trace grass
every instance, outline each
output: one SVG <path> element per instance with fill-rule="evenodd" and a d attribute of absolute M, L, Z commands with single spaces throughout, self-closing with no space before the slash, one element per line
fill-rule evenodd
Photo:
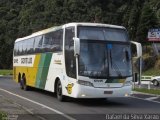
<path fill-rule="evenodd" d="M 150 89 L 151 90 L 144 88 L 135 88 L 134 91 L 146 93 L 158 95 L 160 95 L 160 90 Z"/>
<path fill-rule="evenodd" d="M 160 69 L 158 69 L 152 68 L 147 70 L 143 72 L 142 71 L 142 75 L 157 76 L 160 76 Z"/>
<path fill-rule="evenodd" d="M 0 70 L 0 75 L 12 75 L 12 73 L 13 75 L 12 70 Z"/>
<path fill-rule="evenodd" d="M 7 120 L 7 114 L 1 111 L 0 112 L 0 120 Z"/>

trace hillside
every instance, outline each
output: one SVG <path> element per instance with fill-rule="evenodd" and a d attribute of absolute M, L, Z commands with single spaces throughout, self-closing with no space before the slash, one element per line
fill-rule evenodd
<path fill-rule="evenodd" d="M 0 0 L 0 46 L 1 44 L 0 51 L 0 69 L 5 68 L 12 68 L 12 59 L 13 43 L 16 38 L 25 36 L 42 29 L 57 25 L 59 25 L 70 22 L 98 22 L 110 24 L 123 25 L 128 29 L 130 37 L 133 40 L 138 41 L 144 44 L 146 43 L 146 36 L 149 28 L 160 27 L 160 0 Z"/>

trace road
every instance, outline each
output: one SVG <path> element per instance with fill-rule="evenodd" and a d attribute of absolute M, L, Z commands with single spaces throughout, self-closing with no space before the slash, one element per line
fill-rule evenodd
<path fill-rule="evenodd" d="M 106 116 L 108 114 L 156 114 L 160 114 L 160 103 L 139 99 L 133 97 L 123 98 L 109 98 L 106 100 L 84 100 L 70 99 L 66 102 L 59 102 L 53 94 L 54 93 L 46 92 L 41 90 L 33 89 L 29 91 L 24 91 L 19 88 L 19 84 L 15 83 L 12 79 L 13 78 L 4 77 L 0 77 L 0 95 L 2 95 L 8 98 L 13 100 L 17 103 L 21 105 L 30 113 L 34 115 L 39 117 L 39 119 L 48 120 L 57 119 L 55 120 L 75 119 L 82 120 L 80 119 L 86 120 L 90 119 L 95 120 L 103 120 L 107 119 Z"/>

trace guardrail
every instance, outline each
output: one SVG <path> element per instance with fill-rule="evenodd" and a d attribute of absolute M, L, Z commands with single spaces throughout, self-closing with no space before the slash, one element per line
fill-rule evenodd
<path fill-rule="evenodd" d="M 141 76 L 141 81 L 151 81 L 153 76 Z"/>
<path fill-rule="evenodd" d="M 151 87 L 151 83 L 153 79 L 151 78 L 154 76 L 141 76 L 141 81 L 147 81 L 148 83 L 148 88 L 150 91 Z"/>

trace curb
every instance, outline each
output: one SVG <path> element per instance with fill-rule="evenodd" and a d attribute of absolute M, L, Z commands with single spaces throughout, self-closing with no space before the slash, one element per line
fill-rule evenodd
<path fill-rule="evenodd" d="M 158 95 L 146 93 L 134 91 L 132 91 L 132 94 L 140 94 L 153 96 L 160 97 L 160 95 Z"/>

